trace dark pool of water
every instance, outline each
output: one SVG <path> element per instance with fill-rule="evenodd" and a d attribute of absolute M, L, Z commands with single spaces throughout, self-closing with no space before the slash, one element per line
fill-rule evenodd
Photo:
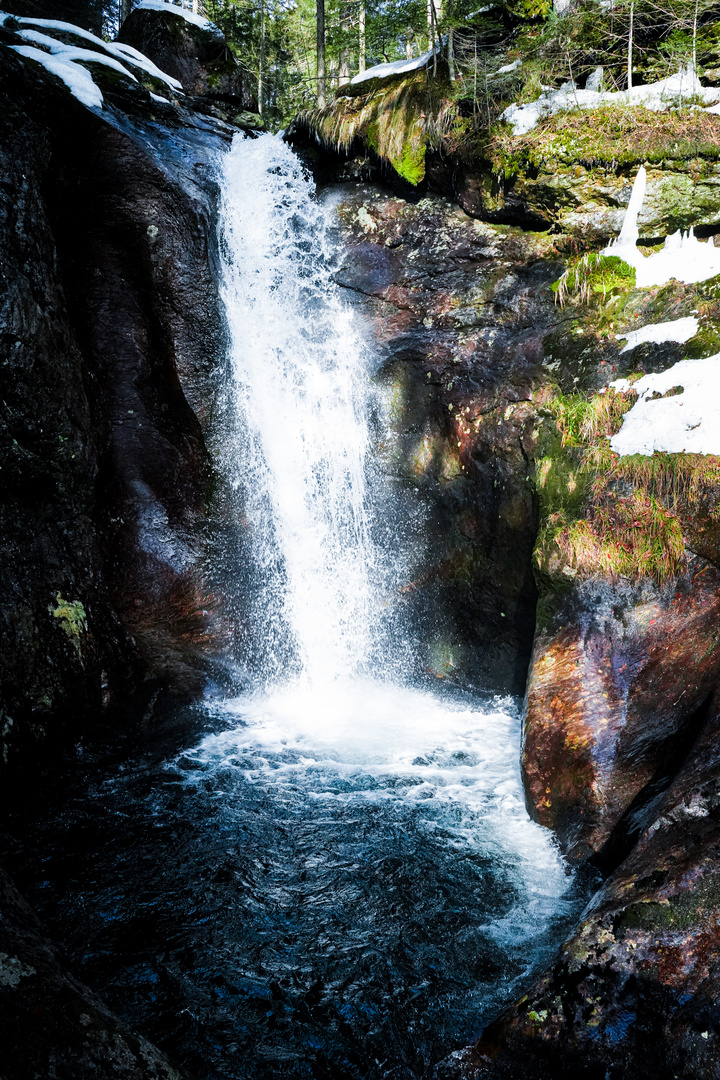
<path fill-rule="evenodd" d="M 253 1078 L 415 1078 L 429 1076 L 434 1063 L 475 1036 L 485 1019 L 524 984 L 557 944 L 581 904 L 583 890 L 576 882 L 528 937 L 498 930 L 527 903 L 514 861 L 494 849 L 487 819 L 494 789 L 471 804 L 475 833 L 457 799 L 432 812 L 457 767 L 461 796 L 471 782 L 467 755 L 450 740 L 446 751 L 427 752 L 406 766 L 316 766 L 310 779 L 297 745 L 262 748 L 262 733 L 223 755 L 178 749 L 196 746 L 202 734 L 237 725 L 223 711 L 171 710 L 154 736 L 142 733 L 143 749 L 127 741 L 101 753 L 84 746 L 37 780 L 38 788 L 15 800 L 0 855 L 63 949 L 73 972 L 99 993 L 106 1003 L 202 1080 Z"/>

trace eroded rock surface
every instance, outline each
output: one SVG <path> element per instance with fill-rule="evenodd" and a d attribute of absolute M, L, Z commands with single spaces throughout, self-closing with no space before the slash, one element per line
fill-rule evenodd
<path fill-rule="evenodd" d="M 549 286 L 558 271 L 553 249 L 539 236 L 525 236 L 519 230 L 488 227 L 473 221 L 441 197 L 427 198 L 414 205 L 369 186 L 351 185 L 340 189 L 338 210 L 346 249 L 337 280 L 370 324 L 383 359 L 377 378 L 389 403 L 387 421 L 377 437 L 382 468 L 408 491 L 415 491 L 429 509 L 426 530 L 417 540 L 418 567 L 404 587 L 410 622 L 415 628 L 428 670 L 437 675 L 473 680 L 490 688 L 522 692 L 534 625 L 535 587 L 529 564 L 538 522 L 526 446 L 534 425 L 536 388 L 542 381 L 543 337 L 559 318 Z M 423 639 L 424 611 L 442 611 L 446 630 L 439 639 Z"/>

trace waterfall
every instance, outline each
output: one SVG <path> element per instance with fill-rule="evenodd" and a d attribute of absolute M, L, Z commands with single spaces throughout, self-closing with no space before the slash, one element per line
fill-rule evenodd
<path fill-rule="evenodd" d="M 237 580 L 252 579 L 246 648 L 254 657 L 247 686 L 238 697 L 206 702 L 214 727 L 176 762 L 188 799 L 211 800 L 213 841 L 233 865 L 239 851 L 248 853 L 250 872 L 242 871 L 240 931 L 213 935 L 237 944 L 218 964 L 233 985 L 252 981 L 283 986 L 311 971 L 345 1026 L 362 1040 L 362 1058 L 400 1060 L 405 1052 L 389 1049 L 389 1027 L 403 1027 L 391 986 L 419 986 L 426 1037 L 439 1039 L 449 1016 L 469 1030 L 524 980 L 574 907 L 570 879 L 549 833 L 528 818 L 520 774 L 520 728 L 517 701 L 481 698 L 449 686 L 413 686 L 408 629 L 393 613 L 411 562 L 406 524 L 415 512 L 372 466 L 370 434 L 378 400 L 373 392 L 373 353 L 332 278 L 338 257 L 331 224 L 298 160 L 282 140 L 266 135 L 256 139 L 237 137 L 221 162 L 221 252 L 231 360 L 219 454 L 238 491 L 247 540 L 236 555 Z M 438 952 L 451 956 L 448 990 L 440 989 Z M 302 1034 L 304 1022 L 294 1013 L 281 1052 Z M 329 1060 L 346 1060 L 345 1051 L 330 1036 Z M 440 1056 L 436 1042 L 421 1051 L 430 1060 Z M 477 979 L 486 961 L 497 976 Z"/>
<path fill-rule="evenodd" d="M 333 251 L 324 211 L 314 199 L 313 185 L 292 151 L 279 138 L 265 134 L 256 139 L 237 136 L 221 167 L 221 244 L 224 272 L 222 289 L 230 332 L 232 371 L 230 397 L 238 434 L 227 449 L 234 456 L 235 482 L 243 488 L 247 517 L 252 529 L 252 549 L 260 581 L 252 617 L 256 637 L 264 635 L 272 644 L 265 662 L 271 673 L 298 667 L 307 684 L 326 683 L 361 670 L 368 654 L 372 609 L 370 573 L 376 559 L 370 537 L 365 476 L 370 385 L 369 358 L 347 308 L 341 303 L 332 280 Z"/>

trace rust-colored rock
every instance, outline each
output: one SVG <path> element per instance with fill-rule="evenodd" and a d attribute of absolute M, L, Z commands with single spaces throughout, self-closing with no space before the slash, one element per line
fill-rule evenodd
<path fill-rule="evenodd" d="M 475 1080 L 569 1080 L 578 1077 L 594 1080 L 695 1080 L 699 1077 L 720 1078 L 720 1018 L 717 1005 L 720 988 L 720 722 L 716 698 L 707 708 L 707 719 L 688 758 L 670 787 L 645 808 L 639 839 L 633 851 L 599 891 L 553 965 L 526 995 L 485 1030 L 479 1042 L 445 1062 L 440 1075 Z"/>
<path fill-rule="evenodd" d="M 704 704 L 720 682 L 720 573 L 713 565 L 695 558 L 685 576 L 659 587 L 651 579 L 634 585 L 589 581 L 575 586 L 548 626 L 537 634 L 527 689 L 523 766 L 529 803 L 540 823 L 556 831 L 570 857 L 579 861 L 604 851 L 630 807 L 665 776 L 668 780 L 682 762 L 683 748 L 694 739 Z"/>

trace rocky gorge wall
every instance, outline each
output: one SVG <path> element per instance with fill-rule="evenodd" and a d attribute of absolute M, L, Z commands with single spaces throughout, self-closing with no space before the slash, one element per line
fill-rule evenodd
<path fill-rule="evenodd" d="M 395 192 L 357 178 L 377 174 L 377 147 L 348 144 L 346 155 L 312 153 L 313 162 L 335 203 L 346 256 L 336 280 L 369 325 L 383 356 L 377 379 L 390 405 L 389 422 L 375 433 L 380 467 L 431 508 L 422 565 L 402 593 L 426 670 L 437 677 L 522 693 L 527 679 L 523 766 L 530 811 L 556 834 L 571 860 L 598 865 L 607 879 L 551 969 L 472 1046 L 442 1066 L 449 1075 L 538 1078 L 720 1075 L 715 1006 L 719 967 L 717 873 L 718 574 L 718 460 L 704 454 L 621 461 L 608 445 L 633 397 L 601 393 L 610 379 L 666 369 L 683 357 L 717 352 L 720 328 L 716 283 L 639 289 L 613 265 L 571 262 L 584 285 L 556 302 L 568 254 L 605 240 L 619 225 L 642 146 L 618 168 L 556 153 L 540 167 L 520 144 L 505 149 L 526 162 L 508 177 L 400 140 Z M 236 128 L 215 111 L 221 100 L 159 104 L 146 89 L 106 81 L 107 115 L 90 113 L 40 70 L 2 47 L 0 82 L 3 170 L 3 398 L 7 407 L 0 443 L 3 501 L 2 765 L 11 776 L 20 755 L 54 734 L 86 731 L 134 689 L 144 709 L 164 683 L 194 694 L 234 632 L 206 558 L 218 541 L 206 524 L 224 491 L 207 449 L 214 430 L 209 375 L 226 349 L 214 270 L 214 190 L 208 162 Z M 31 1002 L 63 981 L 62 1021 L 40 1038 L 75 1046 L 81 1027 L 101 1034 L 57 1075 L 95 1075 L 104 1039 L 118 1039 L 107 1075 L 174 1075 L 76 986 L 71 986 L 10 885 L 4 886 L 3 991 L 12 1046 L 28 1077 L 46 1075 L 47 1055 L 13 1019 L 18 985 Z M 641 226 L 648 241 L 678 224 L 718 224 L 713 165 L 681 155 L 653 171 Z M 701 325 L 693 340 L 621 351 L 626 331 L 695 312 Z M 423 636 L 424 613 L 443 611 L 443 634 Z M 207 100 L 207 76 L 192 83 Z"/>
<path fill-rule="evenodd" d="M 143 68 L 120 77 L 105 62 L 102 42 L 86 53 L 100 105 L 88 109 L 45 65 L 22 53 L 21 21 L 0 17 L 0 383 L 0 537 L 0 772 L 4 802 L 32 776 L 35 756 L 142 718 L 149 724 L 160 692 L 194 698 L 225 663 L 235 618 L 221 604 L 209 553 L 233 543 L 231 523 L 219 517 L 208 523 L 210 504 L 223 498 L 226 482 L 213 466 L 210 453 L 218 375 L 226 357 L 226 332 L 218 292 L 214 160 L 238 129 L 208 101 L 188 97 Z M 62 955 L 6 876 L 0 874 L 0 1028 L 4 1050 L 0 1073 L 9 1080 L 48 1077 L 177 1078 L 181 1075 L 154 1046 L 132 1032 L 64 968 Z M 201 83 L 213 60 L 187 47 L 185 75 Z M 49 29 L 58 44 L 87 48 L 81 32 L 61 23 Z M 230 100 L 233 117 L 248 102 Z"/>
<path fill-rule="evenodd" d="M 217 482 L 204 441 L 210 423 L 208 375 L 224 355 L 225 340 L 214 269 L 214 193 L 210 161 L 232 129 L 187 115 L 179 122 L 170 103 L 162 109 L 170 128 L 154 128 L 155 146 L 145 134 L 161 112 L 147 94 L 122 94 L 102 117 L 90 112 L 41 71 L 2 48 L 3 257 L 3 514 L 2 760 L 5 767 L 17 749 L 44 740 L 51 726 L 113 708 L 131 689 L 172 681 L 181 691 L 201 685 L 202 653 L 212 652 L 219 627 L 217 606 L 201 566 L 208 539 L 205 513 Z"/>
<path fill-rule="evenodd" d="M 446 675 L 473 676 L 522 687 L 528 658 L 522 765 L 529 809 L 536 819 L 553 830 L 571 862 L 598 868 L 607 878 L 549 971 L 470 1048 L 454 1055 L 438 1069 L 441 1076 L 522 1078 L 720 1076 L 716 1028 L 718 952 L 716 761 L 720 673 L 718 507 L 720 472 L 716 456 L 692 454 L 618 455 L 609 448 L 635 395 L 605 390 L 610 381 L 668 369 L 683 359 L 717 353 L 716 280 L 639 289 L 619 262 L 590 253 L 619 231 L 636 166 L 648 161 L 648 191 L 638 224 L 649 245 L 676 227 L 719 228 L 713 164 L 687 148 L 654 169 L 653 160 L 678 117 L 643 116 L 639 135 L 656 125 L 656 146 L 638 137 L 621 159 L 618 139 L 568 116 L 564 128 L 591 141 L 606 137 L 606 162 L 559 151 L 557 117 L 533 141 L 556 149 L 523 173 L 524 140 L 505 137 L 504 152 L 516 156 L 513 176 L 500 183 L 483 161 L 472 168 L 450 154 L 439 171 L 429 143 L 424 156 L 424 175 L 413 185 L 401 166 L 362 133 L 372 96 L 384 101 L 390 90 L 376 87 L 302 119 L 294 137 L 323 182 L 341 183 L 338 199 L 347 255 L 339 277 L 369 319 L 387 357 L 378 379 L 391 388 L 398 406 L 384 459 L 387 470 L 429 497 L 444 525 L 425 577 L 413 584 L 414 603 L 444 595 L 449 608 Z M 698 330 L 688 342 L 623 346 L 636 327 L 694 315 Z M 414 129 L 407 98 L 397 129 Z M 342 141 L 346 120 L 360 116 L 358 132 Z M 506 661 L 510 654 L 518 660 L 515 682 Z M 718 136 L 703 120 L 708 145 Z M 695 120 L 682 124 L 690 142 Z M 374 176 L 397 194 L 366 181 Z"/>

